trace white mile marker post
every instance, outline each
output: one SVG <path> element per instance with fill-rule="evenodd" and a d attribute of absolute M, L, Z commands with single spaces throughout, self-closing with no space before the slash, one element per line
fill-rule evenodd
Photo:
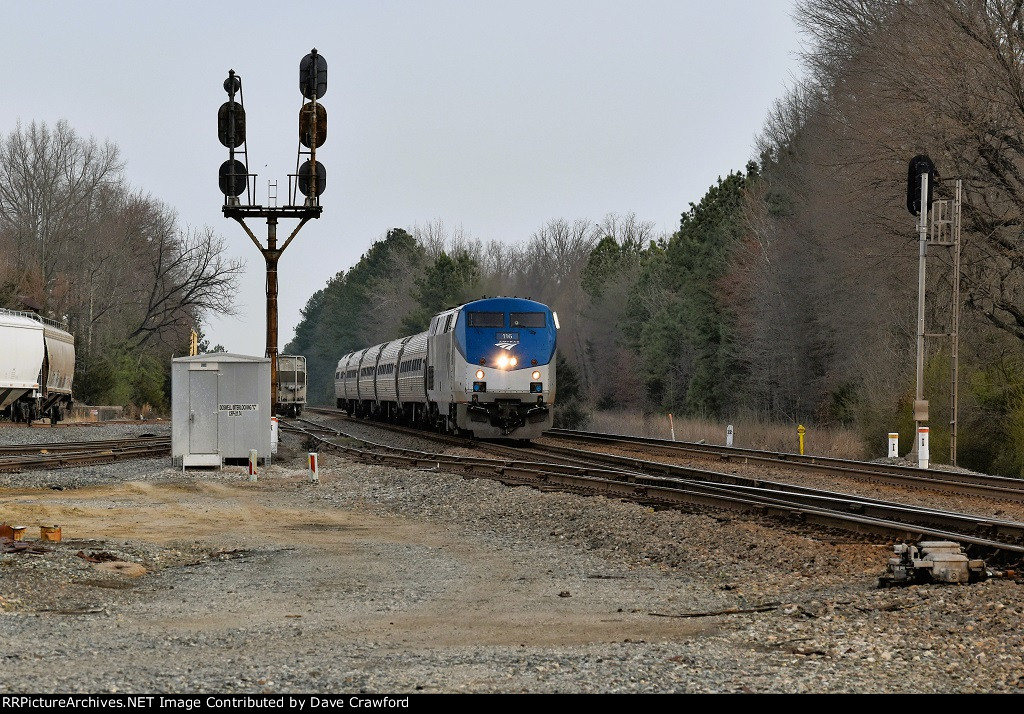
<path fill-rule="evenodd" d="M 898 442 L 899 434 L 890 432 L 888 435 L 888 458 L 898 458 L 899 455 L 898 450 Z"/>
<path fill-rule="evenodd" d="M 929 459 L 929 427 L 918 427 L 918 467 L 924 469 L 928 469 Z"/>

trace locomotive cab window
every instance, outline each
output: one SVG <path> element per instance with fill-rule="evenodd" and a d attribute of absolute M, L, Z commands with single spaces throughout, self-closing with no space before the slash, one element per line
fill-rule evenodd
<path fill-rule="evenodd" d="M 505 327 L 504 313 L 500 312 L 467 312 L 467 327 Z"/>
<path fill-rule="evenodd" d="M 514 312 L 510 314 L 510 326 L 515 327 L 542 328 L 546 327 L 546 317 L 544 312 Z"/>

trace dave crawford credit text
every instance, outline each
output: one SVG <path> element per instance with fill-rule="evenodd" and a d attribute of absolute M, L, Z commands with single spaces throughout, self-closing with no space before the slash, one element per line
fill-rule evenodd
<path fill-rule="evenodd" d="M 0 709 L 23 708 L 72 709 L 76 708 L 93 709 L 151 708 L 191 710 L 203 708 L 234 708 L 306 710 L 335 708 L 374 709 L 410 708 L 409 697 L 398 697 L 359 695 L 318 696 L 312 695 L 293 696 L 289 695 L 272 696 L 212 695 L 203 697 L 147 695 L 138 696 L 122 695 L 109 697 L 90 695 L 53 695 L 49 696 L 29 695 L 2 695 L 0 699 Z"/>

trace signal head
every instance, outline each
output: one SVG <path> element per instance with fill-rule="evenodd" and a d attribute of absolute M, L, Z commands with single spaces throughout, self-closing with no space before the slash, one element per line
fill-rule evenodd
<path fill-rule="evenodd" d="M 221 166 L 219 172 L 219 184 L 222 193 L 227 196 L 237 197 L 245 190 L 247 183 L 247 170 L 245 165 L 241 162 L 237 160 L 227 160 Z"/>
<path fill-rule="evenodd" d="M 223 86 L 224 90 L 230 95 L 232 95 L 240 90 L 241 84 L 240 78 L 236 75 L 233 69 L 229 71 L 229 77 L 224 81 Z"/>
<path fill-rule="evenodd" d="M 312 163 L 308 160 L 300 166 L 298 174 L 298 188 L 303 195 L 310 197 L 314 195 L 313 190 L 313 172 Z M 323 193 L 326 185 L 326 169 L 318 160 L 316 163 L 315 184 L 315 196 L 318 197 Z"/>
<path fill-rule="evenodd" d="M 327 88 L 327 61 L 322 57 L 315 48 L 300 61 L 299 90 L 306 99 L 312 100 L 321 98 L 325 93 Z"/>

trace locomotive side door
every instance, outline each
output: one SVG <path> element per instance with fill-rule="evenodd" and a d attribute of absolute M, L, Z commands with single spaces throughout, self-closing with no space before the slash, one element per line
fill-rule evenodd
<path fill-rule="evenodd" d="M 439 405 L 443 410 L 452 399 L 453 384 L 452 379 L 452 345 L 454 313 L 448 313 L 439 322 L 435 358 L 436 371 L 435 376 L 435 387 L 439 393 Z"/>
<path fill-rule="evenodd" d="M 442 415 L 447 413 L 448 404 L 451 400 L 452 384 L 452 339 L 453 333 L 449 331 L 453 328 L 454 313 L 450 312 L 439 315 L 432 321 L 430 333 L 428 340 L 428 362 L 426 374 L 427 392 L 429 401 L 436 403 Z"/>

